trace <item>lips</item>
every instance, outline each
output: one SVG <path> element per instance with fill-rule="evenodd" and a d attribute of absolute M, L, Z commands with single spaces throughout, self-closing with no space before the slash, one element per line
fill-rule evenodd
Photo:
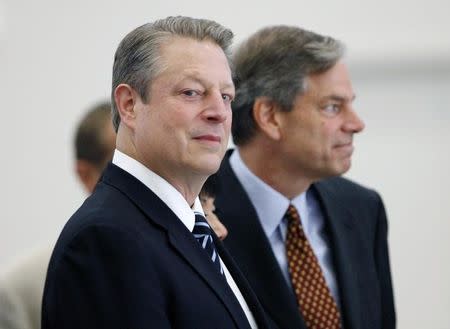
<path fill-rule="evenodd" d="M 335 147 L 343 147 L 352 146 L 352 142 L 347 142 L 349 143 L 341 143 L 336 145 Z"/>
<path fill-rule="evenodd" d="M 344 144 L 340 144 L 335 146 L 336 149 L 340 151 L 342 151 L 346 153 L 350 153 L 351 154 L 353 152 L 354 148 L 352 143 L 348 143 Z"/>
<path fill-rule="evenodd" d="M 207 134 L 209 135 L 202 135 L 195 137 L 194 138 L 194 139 L 202 141 L 212 142 L 216 142 L 220 143 L 221 141 L 221 137 L 217 135 L 213 135 Z"/>

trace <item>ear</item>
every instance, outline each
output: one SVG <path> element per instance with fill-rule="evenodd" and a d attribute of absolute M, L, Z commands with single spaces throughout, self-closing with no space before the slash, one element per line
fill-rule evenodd
<path fill-rule="evenodd" d="M 279 112 L 279 105 L 274 102 L 274 101 L 267 97 L 258 97 L 255 101 L 253 107 L 253 116 L 256 123 L 259 129 L 267 136 L 272 139 L 277 140 L 281 139 L 280 127 L 280 123 L 278 114 Z"/>
<path fill-rule="evenodd" d="M 93 191 L 100 177 L 100 174 L 95 166 L 85 160 L 78 159 L 76 162 L 76 168 L 75 168 L 77 175 L 85 189 L 89 194 Z"/>
<path fill-rule="evenodd" d="M 121 123 L 125 124 L 129 128 L 134 130 L 135 124 L 136 113 L 135 112 L 135 106 L 137 101 L 138 95 L 132 87 L 127 84 L 120 84 L 115 88 L 114 95 L 115 101 L 119 115 L 120 115 Z"/>

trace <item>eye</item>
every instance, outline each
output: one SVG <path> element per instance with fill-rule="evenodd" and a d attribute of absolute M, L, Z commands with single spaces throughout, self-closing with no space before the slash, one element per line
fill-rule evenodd
<path fill-rule="evenodd" d="M 231 95 L 227 94 L 222 94 L 222 97 L 225 102 L 229 103 L 233 101 L 233 97 Z"/>
<path fill-rule="evenodd" d="M 340 105 L 338 104 L 328 104 L 322 109 L 325 114 L 331 116 L 338 114 L 340 111 Z"/>
<path fill-rule="evenodd" d="M 199 92 L 195 90 L 187 89 L 189 90 L 184 90 L 183 89 L 182 94 L 189 97 L 192 97 L 200 95 L 200 92 Z"/>

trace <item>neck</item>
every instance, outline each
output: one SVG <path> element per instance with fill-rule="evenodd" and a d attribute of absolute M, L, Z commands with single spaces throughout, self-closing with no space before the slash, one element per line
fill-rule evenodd
<path fill-rule="evenodd" d="M 296 173 L 292 173 L 286 165 L 276 148 L 263 141 L 256 141 L 256 140 L 239 147 L 239 152 L 243 161 L 252 172 L 267 184 L 287 198 L 292 199 L 307 190 L 313 182 L 311 179 L 305 176 L 300 176 Z"/>
<path fill-rule="evenodd" d="M 207 177 L 202 179 L 200 178 L 195 180 L 189 181 L 184 180 L 186 179 L 177 179 L 177 177 L 169 176 L 165 177 L 162 173 L 155 172 L 169 182 L 177 191 L 179 191 L 184 198 L 191 207 L 193 206 L 195 200 L 199 194 L 202 187 L 207 178 Z"/>

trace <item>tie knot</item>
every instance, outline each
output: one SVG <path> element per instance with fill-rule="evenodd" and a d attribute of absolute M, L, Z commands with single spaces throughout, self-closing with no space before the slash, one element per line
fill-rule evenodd
<path fill-rule="evenodd" d="M 198 222 L 202 222 L 207 223 L 206 218 L 199 212 L 194 212 L 195 216 L 195 220 L 196 224 Z"/>
<path fill-rule="evenodd" d="M 210 235 L 211 233 L 211 229 L 206 219 L 201 213 L 195 212 L 195 220 L 194 229 L 193 231 L 197 234 L 206 234 Z"/>
<path fill-rule="evenodd" d="M 285 215 L 289 223 L 290 222 L 299 222 L 300 220 L 300 218 L 296 208 L 291 204 L 290 204 L 286 212 L 286 215 Z"/>

